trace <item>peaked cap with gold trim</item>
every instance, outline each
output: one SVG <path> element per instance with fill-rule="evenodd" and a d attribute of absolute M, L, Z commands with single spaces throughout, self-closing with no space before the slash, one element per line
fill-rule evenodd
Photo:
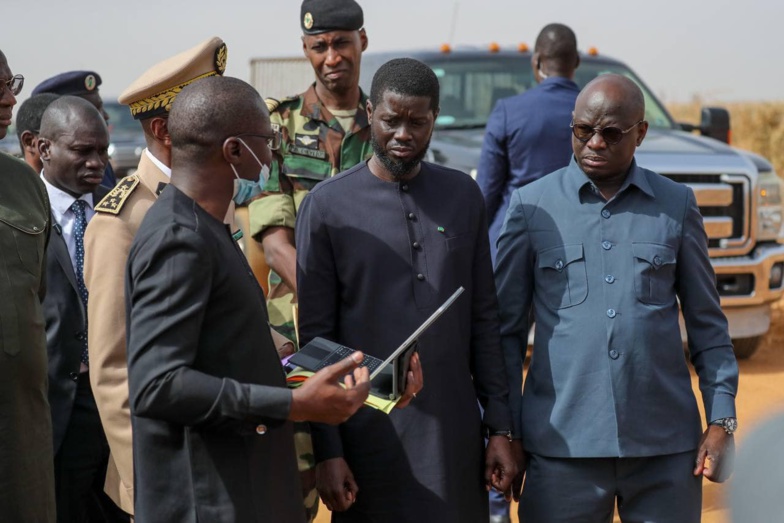
<path fill-rule="evenodd" d="M 221 38 L 213 37 L 190 49 L 154 65 L 133 82 L 119 97 L 119 102 L 129 107 L 134 118 L 138 120 L 152 117 L 167 113 L 178 93 L 186 86 L 199 79 L 223 74 L 226 68 L 227 58 L 227 47 Z"/>

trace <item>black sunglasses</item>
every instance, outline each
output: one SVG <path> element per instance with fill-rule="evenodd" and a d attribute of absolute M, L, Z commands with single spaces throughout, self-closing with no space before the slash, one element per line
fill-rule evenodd
<path fill-rule="evenodd" d="M 21 92 L 24 85 L 24 75 L 18 74 L 7 80 L 0 80 L 8 89 L 14 96 L 18 95 Z"/>
<path fill-rule="evenodd" d="M 592 127 L 586 124 L 576 124 L 573 119 L 570 124 L 574 137 L 581 142 L 588 142 L 597 132 L 601 136 L 605 143 L 609 145 L 614 145 L 620 142 L 624 136 L 645 120 L 641 120 L 625 130 L 612 126 L 602 128 L 600 127 Z"/>

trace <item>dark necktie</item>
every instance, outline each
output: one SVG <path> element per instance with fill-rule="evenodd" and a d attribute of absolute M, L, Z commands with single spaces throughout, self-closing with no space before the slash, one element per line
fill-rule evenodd
<path fill-rule="evenodd" d="M 75 241 L 75 253 L 76 263 L 75 272 L 78 290 L 86 312 L 88 301 L 88 292 L 84 280 L 83 270 L 84 264 L 84 235 L 87 223 L 85 210 L 86 202 L 82 200 L 77 200 L 72 204 L 71 209 L 74 214 L 75 218 L 73 233 Z M 88 357 L 87 336 L 85 335 L 83 341 L 83 349 L 81 355 L 81 360 L 86 366 L 88 363 Z"/>

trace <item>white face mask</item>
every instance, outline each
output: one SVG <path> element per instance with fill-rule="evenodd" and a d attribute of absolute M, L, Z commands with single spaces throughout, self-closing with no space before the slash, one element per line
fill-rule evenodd
<path fill-rule="evenodd" d="M 258 181 L 249 180 L 240 178 L 234 165 L 230 164 L 236 178 L 233 199 L 236 205 L 241 205 L 245 203 L 263 192 L 263 186 L 269 179 L 270 174 L 269 167 L 261 162 L 252 150 L 241 138 L 237 138 L 251 154 L 260 166 L 260 172 Z"/>

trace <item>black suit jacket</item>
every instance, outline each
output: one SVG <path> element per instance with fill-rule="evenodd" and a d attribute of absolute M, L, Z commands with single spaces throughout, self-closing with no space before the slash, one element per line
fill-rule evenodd
<path fill-rule="evenodd" d="M 297 523 L 305 520 L 291 425 L 287 420 L 292 393 L 286 389 L 285 376 L 270 335 L 264 295 L 227 226 L 215 219 L 174 186 L 169 184 L 144 217 L 129 254 L 126 278 L 127 347 L 130 405 L 132 416 L 136 520 L 148 523 L 190 522 Z"/>
<path fill-rule="evenodd" d="M 48 395 L 52 417 L 54 452 L 57 453 L 66 431 L 70 418 L 75 397 L 83 342 L 87 335 L 87 315 L 78 293 L 75 271 L 59 225 L 55 225 L 48 246 L 46 266 L 47 276 L 47 291 L 43 304 L 46 332 L 49 369 L 49 386 Z M 109 191 L 100 186 L 93 194 L 94 205 Z"/>

